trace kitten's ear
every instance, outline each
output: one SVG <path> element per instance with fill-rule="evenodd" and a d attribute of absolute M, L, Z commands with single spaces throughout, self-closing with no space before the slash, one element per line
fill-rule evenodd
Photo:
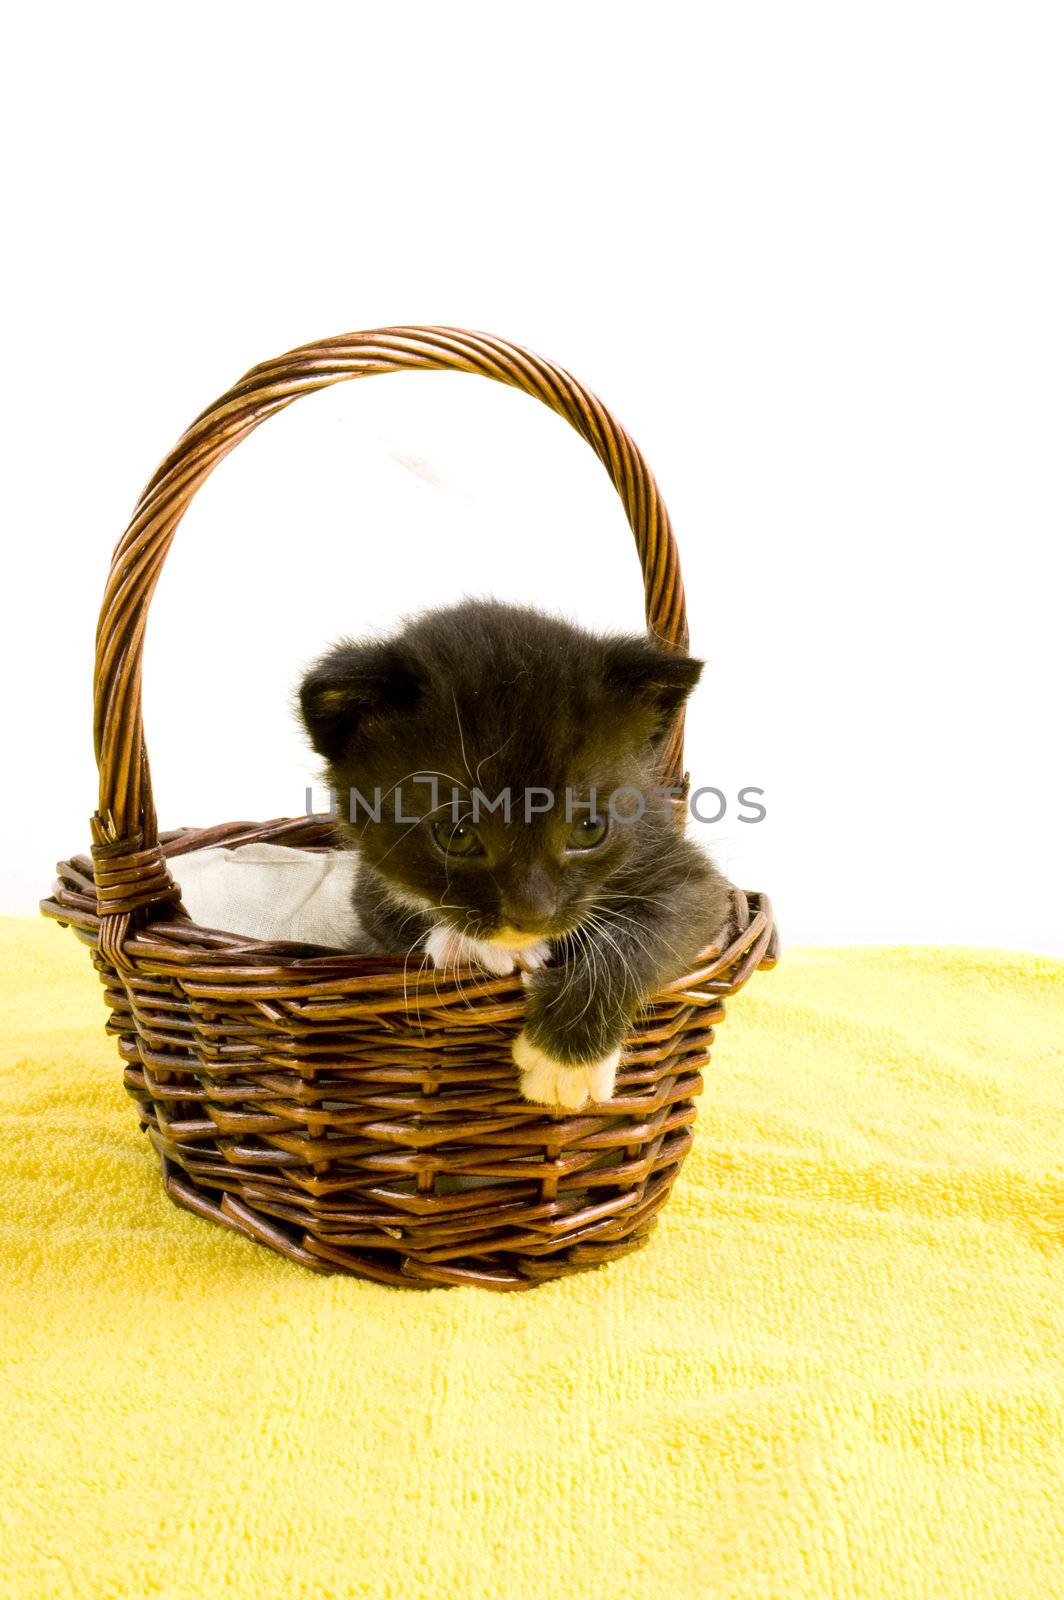
<path fill-rule="evenodd" d="M 345 642 L 320 659 L 307 673 L 299 688 L 299 710 L 314 750 L 331 762 L 338 761 L 357 740 L 390 717 L 400 716 L 414 708 L 423 688 L 415 666 L 393 644 L 376 642 L 361 644 Z"/>
<path fill-rule="evenodd" d="M 702 661 L 655 645 L 649 638 L 634 637 L 615 640 L 608 646 L 605 675 L 607 684 L 634 705 L 642 707 L 651 717 L 651 737 L 656 740 L 667 733 L 675 716 L 699 680 L 703 667 Z"/>

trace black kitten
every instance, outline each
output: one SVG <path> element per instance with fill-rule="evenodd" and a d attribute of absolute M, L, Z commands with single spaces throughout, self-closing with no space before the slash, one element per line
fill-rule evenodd
<path fill-rule="evenodd" d="M 497 974 L 524 967 L 528 989 L 527 1022 L 513 1049 L 526 1099 L 573 1108 L 612 1096 L 623 1037 L 646 995 L 690 968 L 697 953 L 722 933 L 728 918 L 728 883 L 701 851 L 678 832 L 656 774 L 661 743 L 701 672 L 701 662 L 655 646 L 645 637 L 599 637 L 533 610 L 492 602 L 468 601 L 423 615 L 390 640 L 339 644 L 310 669 L 300 688 L 300 710 L 315 750 L 325 758 L 341 816 L 361 856 L 355 904 L 372 949 L 400 951 L 421 943 L 435 965 L 478 964 Z"/>

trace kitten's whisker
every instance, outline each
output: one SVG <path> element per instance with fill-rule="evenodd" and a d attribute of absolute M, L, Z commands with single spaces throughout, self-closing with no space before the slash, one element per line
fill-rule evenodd
<path fill-rule="evenodd" d="M 474 781 L 475 786 L 479 788 L 480 782 L 480 774 L 483 766 L 488 762 L 494 759 L 506 749 L 516 735 L 517 730 L 514 729 L 509 738 L 490 755 L 481 759 L 477 766 Z"/>
<path fill-rule="evenodd" d="M 407 964 L 409 956 L 417 945 L 417 940 L 411 947 L 404 962 L 404 1009 L 408 1011 L 407 998 Z M 421 1028 L 420 997 L 420 984 L 416 990 L 416 1011 L 418 1027 Z M 425 951 L 415 977 L 419 980 L 423 971 L 428 957 Z"/>
<path fill-rule="evenodd" d="M 408 969 L 409 961 L 414 949 L 418 947 L 420 940 L 419 935 L 408 948 L 404 956 L 403 973 L 404 1011 L 409 1010 L 408 983 Z"/>
<path fill-rule="evenodd" d="M 463 731 L 456 698 L 452 687 L 451 695 L 457 726 L 463 764 L 468 775 L 475 785 L 477 780 L 469 766 L 465 745 Z"/>
<path fill-rule="evenodd" d="M 578 927 L 565 937 L 570 946 L 572 960 L 567 963 L 567 974 L 557 995 L 551 1004 L 556 1004 L 561 1002 L 575 983 L 578 970 L 578 965 L 583 943 L 581 931 Z"/>
<path fill-rule="evenodd" d="M 588 918 L 588 925 L 615 950 L 624 971 L 630 978 L 631 972 L 622 950 L 605 928 L 601 920 L 593 915 Z M 607 1000 L 612 1003 L 614 994 L 613 971 L 603 951 L 603 964 L 608 981 Z M 593 942 L 590 948 L 594 948 Z"/>
<path fill-rule="evenodd" d="M 468 785 L 453 774 L 439 769 L 430 769 L 422 767 L 417 767 L 403 776 L 380 795 L 381 803 L 398 789 L 401 784 L 412 778 L 419 777 L 446 777 L 460 789 L 468 789 Z"/>
<path fill-rule="evenodd" d="M 633 906 L 654 905 L 670 907 L 673 902 L 662 896 L 656 896 L 645 894 L 637 894 L 631 891 L 612 892 L 606 889 L 596 892 L 594 905 L 599 905 L 607 901 L 625 903 Z"/>
<path fill-rule="evenodd" d="M 590 970 L 586 996 L 584 1005 L 573 1022 L 579 1022 L 591 1007 L 601 982 L 599 975 L 600 961 L 600 953 L 596 948 L 589 930 L 585 935 L 585 947 L 589 960 Z"/>
<path fill-rule="evenodd" d="M 588 979 L 587 992 L 584 1005 L 575 1018 L 571 1019 L 572 1025 L 580 1021 L 591 1005 L 598 983 L 598 956 L 590 939 L 586 928 L 582 927 L 576 931 L 589 960 L 584 964 L 584 972 Z M 573 962 L 569 983 L 563 987 L 557 999 L 560 1000 L 576 982 L 581 969 L 579 963 Z"/>

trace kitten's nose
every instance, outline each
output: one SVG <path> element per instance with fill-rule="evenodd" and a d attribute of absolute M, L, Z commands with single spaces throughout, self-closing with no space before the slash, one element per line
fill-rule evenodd
<path fill-rule="evenodd" d="M 501 911 L 506 924 L 520 933 L 539 933 L 545 930 L 557 910 L 557 892 L 547 873 L 540 868 L 532 868 L 524 877 L 510 885 L 502 897 Z"/>

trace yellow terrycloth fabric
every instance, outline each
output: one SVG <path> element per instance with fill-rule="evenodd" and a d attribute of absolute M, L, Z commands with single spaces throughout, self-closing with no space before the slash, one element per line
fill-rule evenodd
<path fill-rule="evenodd" d="M 509 1297 L 464 1288 L 416 1295 L 341 1277 L 321 1278 L 170 1204 L 136 1122 L 87 952 L 69 932 L 25 918 L 0 921 L 3 1032 L 4 1306 L 0 1592 L 24 1600 L 58 1597 L 439 1600 L 506 1595 L 521 1600 L 689 1600 L 1049 1599 L 1064 1587 L 1064 1469 L 1061 1023 L 1064 963 L 1017 954 L 903 948 L 794 951 L 733 1001 L 713 1055 L 695 1145 L 648 1249 L 601 1270 Z"/>

